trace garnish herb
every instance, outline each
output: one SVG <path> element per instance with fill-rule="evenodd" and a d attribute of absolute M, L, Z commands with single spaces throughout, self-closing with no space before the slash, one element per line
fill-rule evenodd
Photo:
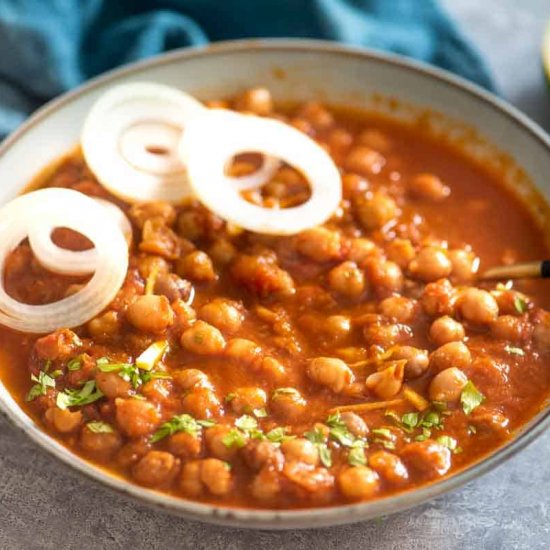
<path fill-rule="evenodd" d="M 522 314 L 528 311 L 528 302 L 521 295 L 517 294 L 514 297 L 513 304 L 514 302 L 514 307 L 519 314 Z"/>
<path fill-rule="evenodd" d="M 25 399 L 28 402 L 32 401 L 38 397 L 46 394 L 48 388 L 55 388 L 55 379 L 44 371 L 40 371 L 37 376 L 31 374 L 31 380 L 35 383 L 30 389 Z"/>
<path fill-rule="evenodd" d="M 388 428 L 383 427 L 381 428 L 373 429 L 372 434 L 376 436 L 372 441 L 381 445 L 385 448 L 389 450 L 394 450 L 396 447 L 395 443 L 396 437 Z"/>
<path fill-rule="evenodd" d="M 339 413 L 335 413 L 328 417 L 326 423 L 329 427 L 329 437 L 333 439 L 339 443 L 343 446 L 347 447 L 351 447 L 355 441 L 355 437 L 353 435 L 348 429 L 344 422 L 342 421 Z"/>
<path fill-rule="evenodd" d="M 228 403 L 235 399 L 236 395 L 236 394 L 232 392 L 232 393 L 227 394 L 225 398 L 225 402 Z"/>
<path fill-rule="evenodd" d="M 247 441 L 246 435 L 240 430 L 236 428 L 232 428 L 222 439 L 222 443 L 228 448 L 235 447 L 240 448 L 245 446 Z"/>
<path fill-rule="evenodd" d="M 332 466 L 332 458 L 330 450 L 327 445 L 327 442 L 325 434 L 319 427 L 315 427 L 314 430 L 309 431 L 303 434 L 305 438 L 306 438 L 317 447 L 319 453 L 319 457 L 323 465 L 328 468 L 328 467 Z"/>
<path fill-rule="evenodd" d="M 211 420 L 197 420 L 188 414 L 175 415 L 171 420 L 170 420 L 161 425 L 160 427 L 153 435 L 150 439 L 150 443 L 155 443 L 178 432 L 184 432 L 196 437 L 201 431 L 203 427 L 211 427 L 216 423 Z"/>
<path fill-rule="evenodd" d="M 504 349 L 507 353 L 518 356 L 524 356 L 525 354 L 524 350 L 520 348 L 508 345 L 507 344 L 504 348 Z"/>
<path fill-rule="evenodd" d="M 82 367 L 82 355 L 79 355 L 69 361 L 67 365 L 67 369 L 70 371 L 77 371 L 81 369 Z"/>
<path fill-rule="evenodd" d="M 366 456 L 364 450 L 365 443 L 361 440 L 357 439 L 353 444 L 349 451 L 348 456 L 348 463 L 352 466 L 366 465 L 367 461 Z"/>
<path fill-rule="evenodd" d="M 410 429 L 414 429 L 419 423 L 419 413 L 417 412 L 410 412 L 412 413 L 407 413 L 402 416 L 401 419 L 401 423 L 406 427 Z"/>
<path fill-rule="evenodd" d="M 468 415 L 483 402 L 485 398 L 482 393 L 480 393 L 472 382 L 468 381 L 461 393 L 460 402 L 462 406 L 464 413 Z"/>
<path fill-rule="evenodd" d="M 439 436 L 436 440 L 436 442 L 442 445 L 447 448 L 455 454 L 462 452 L 462 449 L 458 445 L 457 440 L 447 435 L 442 435 L 444 436 Z"/>
<path fill-rule="evenodd" d="M 108 424 L 104 422 L 100 421 L 91 421 L 86 424 L 86 425 L 89 430 L 94 433 L 113 433 L 113 428 Z"/>
<path fill-rule="evenodd" d="M 99 370 L 103 372 L 115 372 L 124 380 L 131 383 L 134 389 L 154 379 L 170 379 L 171 377 L 168 373 L 161 371 L 153 371 L 143 370 L 132 364 L 128 363 L 110 363 L 108 358 L 104 357 L 97 360 L 96 365 Z"/>
<path fill-rule="evenodd" d="M 56 401 L 57 407 L 64 410 L 70 407 L 79 406 L 83 406 L 94 402 L 104 396 L 103 392 L 97 388 L 94 380 L 89 380 L 79 389 L 66 389 L 62 392 L 58 393 Z"/>
<path fill-rule="evenodd" d="M 265 434 L 267 439 L 273 443 L 280 443 L 287 440 L 293 439 L 296 437 L 293 435 L 286 435 L 286 428 L 282 427 L 278 427 L 271 430 Z"/>
<path fill-rule="evenodd" d="M 300 397 L 300 393 L 295 388 L 289 387 L 281 387 L 283 388 L 278 388 L 274 390 L 272 396 L 275 397 L 281 395 L 291 395 L 295 396 Z"/>
<path fill-rule="evenodd" d="M 268 416 L 267 410 L 264 408 L 257 408 L 252 411 L 254 416 L 257 418 L 264 418 Z"/>

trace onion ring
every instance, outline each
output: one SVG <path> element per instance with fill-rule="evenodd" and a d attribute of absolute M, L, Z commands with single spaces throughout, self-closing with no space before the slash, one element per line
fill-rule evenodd
<path fill-rule="evenodd" d="M 178 145 L 187 123 L 210 111 L 191 96 L 175 88 L 152 83 L 131 83 L 118 86 L 106 92 L 93 106 L 84 123 L 81 139 L 82 149 L 86 162 L 101 184 L 113 194 L 129 202 L 143 202 L 160 200 L 175 204 L 180 203 L 191 195 L 185 166 L 178 155 Z M 245 176 L 228 178 L 240 191 L 260 187 L 273 176 L 280 164 L 275 158 L 264 158 L 259 170 Z"/>
<path fill-rule="evenodd" d="M 189 182 L 198 199 L 208 208 L 226 220 L 253 232 L 280 235 L 290 235 L 325 222 L 338 208 L 341 198 L 341 179 L 338 169 L 326 151 L 314 141 L 296 129 L 279 121 L 222 110 L 212 110 L 188 124 L 180 142 L 180 155 L 187 167 Z M 231 184 L 224 172 L 224 168 L 228 160 L 238 154 L 252 151 L 283 160 L 301 172 L 310 185 L 311 193 L 309 200 L 298 206 L 280 210 L 265 208 L 247 202 L 241 195 L 238 188 Z"/>
<path fill-rule="evenodd" d="M 113 218 L 104 216 L 104 207 L 85 195 L 73 190 L 58 188 L 48 188 L 29 193 L 18 197 L 0 209 L 0 233 L 3 237 L 0 243 L 0 273 L 4 272 L 7 257 L 27 236 L 35 220 L 46 223 L 54 227 L 66 227 L 82 234 L 92 241 L 97 252 L 96 270 L 86 285 L 76 293 L 53 303 L 41 305 L 24 304 L 7 295 L 4 285 L 4 278 L 0 276 L 0 323 L 18 331 L 32 333 L 47 333 L 59 328 L 72 327 L 81 325 L 100 313 L 114 298 L 124 281 L 128 266 L 128 248 L 122 231 Z"/>
<path fill-rule="evenodd" d="M 75 251 L 60 247 L 52 239 L 52 234 L 55 227 L 40 218 L 30 225 L 28 235 L 30 245 L 36 258 L 42 266 L 50 271 L 65 275 L 84 275 L 95 271 L 97 264 L 97 252 L 95 248 L 79 251 Z M 129 247 L 132 239 L 132 227 L 129 220 L 121 209 L 110 201 L 98 198 L 92 199 L 102 206 L 118 225 L 124 236 Z"/>

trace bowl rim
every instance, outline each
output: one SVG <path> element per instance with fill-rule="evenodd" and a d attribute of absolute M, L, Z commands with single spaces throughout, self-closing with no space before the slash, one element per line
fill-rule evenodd
<path fill-rule="evenodd" d="M 387 515 L 408 509 L 459 487 L 491 470 L 531 443 L 550 427 L 550 407 L 540 412 L 509 442 L 481 460 L 437 482 L 390 496 L 360 503 L 317 508 L 291 509 L 265 509 L 237 508 L 197 502 L 144 488 L 107 472 L 100 467 L 80 457 L 43 432 L 23 410 L 0 382 L 0 413 L 38 445 L 82 475 L 138 502 L 191 519 L 228 526 L 261 529 L 283 529 L 325 527 L 355 522 Z M 50 101 L 36 111 L 20 126 L 0 143 L 0 160 L 21 137 L 49 116 L 84 93 L 115 80 L 147 69 L 181 60 L 257 50 L 275 52 L 315 52 L 363 59 L 402 70 L 415 72 L 453 89 L 458 89 L 510 120 L 533 137 L 550 153 L 550 138 L 542 128 L 510 104 L 479 86 L 449 72 L 403 56 L 375 51 L 370 49 L 320 40 L 319 39 L 250 39 L 219 42 L 211 45 L 179 49 L 109 71 Z"/>

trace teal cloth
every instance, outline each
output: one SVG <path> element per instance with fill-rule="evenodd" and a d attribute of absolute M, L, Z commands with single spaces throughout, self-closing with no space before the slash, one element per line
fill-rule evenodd
<path fill-rule="evenodd" d="M 493 89 L 492 81 L 482 59 L 434 0 L 0 0 L 0 138 L 15 128 L 38 106 L 57 95 L 108 69 L 175 48 L 203 45 L 213 41 L 252 37 L 301 37 L 334 40 L 402 54 L 437 65 L 463 76 L 489 89 Z"/>

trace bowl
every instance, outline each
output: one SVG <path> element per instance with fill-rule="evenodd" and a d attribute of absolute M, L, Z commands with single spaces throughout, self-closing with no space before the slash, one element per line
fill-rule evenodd
<path fill-rule="evenodd" d="M 285 40 L 249 40 L 221 43 L 205 48 L 176 51 L 111 72 L 53 101 L 38 111 L 0 146 L 1 204 L 15 196 L 45 167 L 77 143 L 84 116 L 95 100 L 110 86 L 133 81 L 152 81 L 178 87 L 203 99 L 225 97 L 250 86 L 260 84 L 269 87 L 278 100 L 302 100 L 314 98 L 334 103 L 377 110 L 404 121 L 421 120 L 449 139 L 458 143 L 471 155 L 498 166 L 502 170 L 504 182 L 525 198 L 546 228 L 550 226 L 547 202 L 550 197 L 550 139 L 537 125 L 505 102 L 474 85 L 440 70 L 399 57 L 319 41 Z M 378 500 L 345 506 L 295 510 L 260 510 L 231 508 L 188 501 L 143 488 L 116 477 L 78 457 L 46 434 L 25 414 L 0 381 L 0 411 L 41 447 L 83 475 L 133 499 L 187 518 L 213 523 L 250 528 L 288 529 L 328 526 L 370 519 L 412 507 L 458 487 L 492 469 L 534 440 L 550 425 L 550 408 L 543 410 L 516 434 L 512 440 L 490 456 L 450 477 L 418 489 Z"/>

